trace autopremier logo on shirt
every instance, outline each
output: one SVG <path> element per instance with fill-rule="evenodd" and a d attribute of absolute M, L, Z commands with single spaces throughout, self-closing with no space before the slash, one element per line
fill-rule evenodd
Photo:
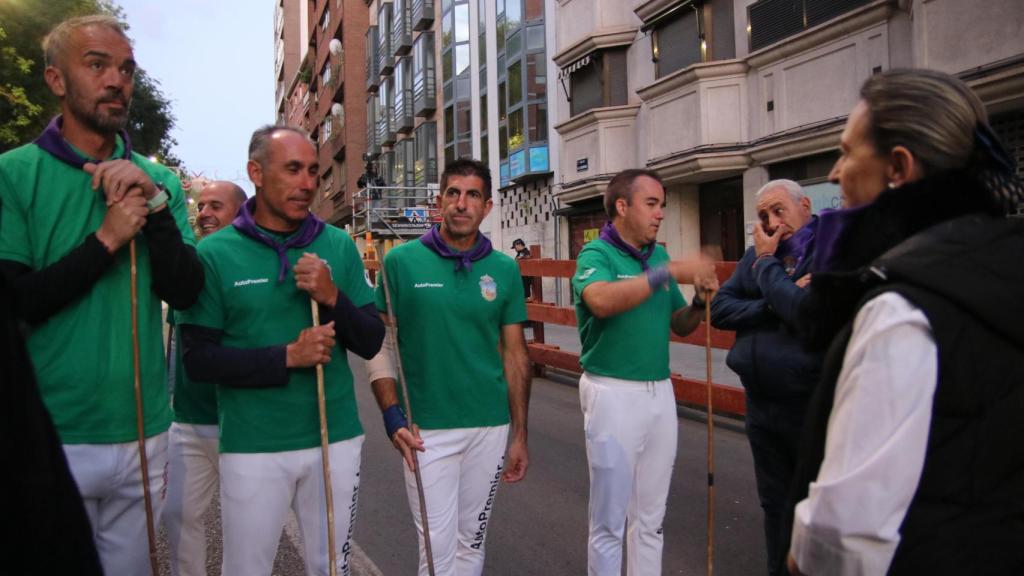
<path fill-rule="evenodd" d="M 635 276 L 637 275 L 621 274 L 617 274 L 617 279 L 629 279 L 637 277 Z"/>
<path fill-rule="evenodd" d="M 234 287 L 241 287 L 256 284 L 263 284 L 269 282 L 269 278 L 252 278 L 250 279 L 239 280 L 234 282 Z"/>
<path fill-rule="evenodd" d="M 414 284 L 414 288 L 441 288 L 445 287 L 443 283 L 423 282 Z"/>

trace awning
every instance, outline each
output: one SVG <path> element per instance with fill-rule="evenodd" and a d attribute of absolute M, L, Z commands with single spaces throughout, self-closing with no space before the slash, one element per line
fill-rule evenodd
<path fill-rule="evenodd" d="M 576 71 L 591 63 L 592 53 L 590 53 L 562 69 L 559 74 L 559 79 L 563 79 L 568 77 Z"/>

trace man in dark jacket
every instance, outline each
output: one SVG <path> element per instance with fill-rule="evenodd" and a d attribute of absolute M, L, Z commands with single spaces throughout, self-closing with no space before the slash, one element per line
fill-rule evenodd
<path fill-rule="evenodd" d="M 779 539 L 781 518 L 796 462 L 798 446 L 808 401 L 819 374 L 820 357 L 803 351 L 796 329 L 796 313 L 805 294 L 811 257 L 809 249 L 817 220 L 811 214 L 811 202 L 797 183 L 789 180 L 774 180 L 762 187 L 755 196 L 760 223 L 754 226 L 755 245 L 747 250 L 732 276 L 711 303 L 712 324 L 717 328 L 736 331 L 736 341 L 727 358 L 727 363 L 740 377 L 746 393 L 746 427 L 753 454 L 759 496 L 764 513 L 764 524 L 770 574 L 778 574 L 789 543 Z"/>

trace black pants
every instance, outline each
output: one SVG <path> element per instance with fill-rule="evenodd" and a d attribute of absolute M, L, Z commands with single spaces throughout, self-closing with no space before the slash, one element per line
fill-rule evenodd
<path fill-rule="evenodd" d="M 753 455 L 758 494 L 763 511 L 768 565 L 768 574 L 772 576 L 784 574 L 785 558 L 789 548 L 789 542 L 783 540 L 782 520 L 797 460 L 802 427 L 807 407 L 807 399 L 779 402 L 752 399 L 748 394 L 746 398 L 746 428 Z"/>

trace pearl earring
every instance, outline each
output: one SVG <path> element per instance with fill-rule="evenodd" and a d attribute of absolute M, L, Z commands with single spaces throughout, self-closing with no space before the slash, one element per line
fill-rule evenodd
<path fill-rule="evenodd" d="M 894 182 L 890 181 L 891 182 L 888 182 L 887 186 L 889 189 L 893 189 L 897 188 L 897 186 Z"/>

